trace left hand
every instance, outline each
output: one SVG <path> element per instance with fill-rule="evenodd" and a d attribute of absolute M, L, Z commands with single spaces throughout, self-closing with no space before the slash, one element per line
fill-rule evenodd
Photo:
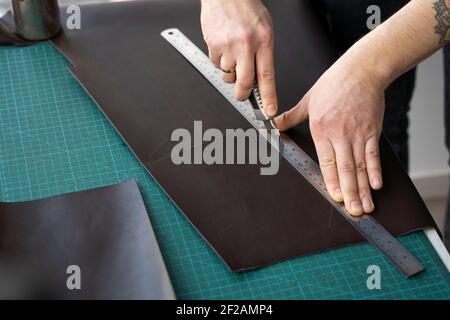
<path fill-rule="evenodd" d="M 308 118 L 313 140 L 315 144 L 320 166 L 328 192 L 334 200 L 340 202 L 344 201 L 346 208 L 353 216 L 374 211 L 370 188 L 377 189 L 382 188 L 382 179 L 379 152 L 379 139 L 381 134 L 384 111 L 384 91 L 387 85 L 376 73 L 359 63 L 349 54 L 341 57 L 333 66 L 328 69 L 296 106 L 276 118 L 277 127 L 283 132 Z"/>

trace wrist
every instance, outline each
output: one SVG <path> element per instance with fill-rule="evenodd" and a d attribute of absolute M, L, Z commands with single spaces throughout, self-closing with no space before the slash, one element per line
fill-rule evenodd
<path fill-rule="evenodd" d="M 395 69 L 395 64 L 391 63 L 389 55 L 388 55 L 377 48 L 373 48 L 374 46 L 367 47 L 358 41 L 354 46 L 349 49 L 341 58 L 346 65 L 347 63 L 347 68 L 364 82 L 369 82 L 384 90 L 393 82 L 398 75 Z"/>

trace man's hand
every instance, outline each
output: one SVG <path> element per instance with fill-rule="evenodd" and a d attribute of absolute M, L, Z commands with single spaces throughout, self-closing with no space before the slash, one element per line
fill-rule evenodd
<path fill-rule="evenodd" d="M 268 116 L 275 116 L 277 111 L 277 102 L 275 86 L 275 76 L 273 58 L 273 40 L 272 21 L 269 13 L 260 0 L 202 0 L 201 22 L 204 39 L 208 47 L 210 58 L 214 65 L 222 70 L 223 80 L 229 83 L 236 82 L 235 91 L 235 98 L 242 101 L 249 97 L 255 80 L 255 71 L 265 111 Z"/>
<path fill-rule="evenodd" d="M 320 166 L 328 191 L 335 201 L 344 202 L 347 209 L 352 215 L 359 215 L 372 212 L 374 208 L 370 188 L 378 189 L 382 187 L 381 167 L 379 157 L 379 139 L 382 128 L 382 124 L 384 109 L 384 91 L 386 85 L 374 74 L 362 65 L 356 65 L 351 61 L 359 61 L 350 55 L 345 55 L 326 71 L 311 89 L 295 107 L 276 118 L 277 127 L 282 131 L 286 130 L 309 118 L 311 133 L 315 144 Z"/>

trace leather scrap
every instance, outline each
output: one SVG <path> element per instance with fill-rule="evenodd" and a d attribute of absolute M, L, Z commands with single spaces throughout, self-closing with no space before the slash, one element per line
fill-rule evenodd
<path fill-rule="evenodd" d="M 174 293 L 139 190 L 135 180 L 130 180 L 120 184 L 55 196 L 44 199 L 14 203 L 0 203 L 0 299 L 175 299 Z M 76 285 L 74 278 L 68 278 L 76 272 L 69 266 L 78 266 L 80 271 L 80 288 L 66 285 L 68 280 L 71 285 Z"/>
<path fill-rule="evenodd" d="M 198 0 L 154 0 L 91 5 L 82 7 L 83 25 L 80 31 L 65 30 L 51 41 L 73 64 L 71 71 L 95 101 L 148 171 L 191 223 L 232 270 L 237 271 L 259 267 L 290 258 L 366 241 L 314 188 L 282 158 L 279 173 L 273 176 L 261 176 L 258 165 L 174 165 L 169 156 L 174 143 L 170 139 L 171 132 L 178 128 L 186 128 L 192 133 L 194 120 L 202 120 L 204 129 L 217 128 L 223 132 L 228 128 L 248 128 L 249 124 L 177 51 L 159 35 L 162 30 L 173 27 L 178 28 L 206 53 L 199 22 L 200 5 Z M 273 16 L 275 36 L 275 60 L 280 112 L 285 111 L 297 103 L 336 57 L 335 51 L 314 15 L 308 1 L 273 0 L 264 2 Z M 394 236 L 436 225 L 407 174 L 397 159 L 387 141 L 382 137 L 380 145 L 384 182 L 383 190 L 372 193 L 377 210 L 372 214 Z M 316 155 L 307 122 L 289 131 L 288 135 L 317 162 Z"/>

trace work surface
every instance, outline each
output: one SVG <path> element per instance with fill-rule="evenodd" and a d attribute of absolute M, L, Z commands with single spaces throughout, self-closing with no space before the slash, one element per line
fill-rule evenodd
<path fill-rule="evenodd" d="M 294 259 L 252 271 L 239 273 L 230 272 L 206 243 L 165 195 L 140 164 L 94 103 L 67 70 L 68 62 L 48 43 L 21 48 L 0 48 L 0 201 L 15 201 L 33 199 L 115 183 L 133 178 L 137 180 L 141 190 L 178 298 L 193 299 L 241 299 L 306 299 L 379 299 L 394 298 L 401 299 L 450 299 L 450 277 L 423 232 L 417 232 L 399 239 L 425 266 L 427 270 L 411 279 L 406 279 L 371 245 L 365 244 L 338 249 L 327 252 Z M 370 265 L 378 265 L 381 269 L 381 290 L 368 290 L 366 268 Z"/>

